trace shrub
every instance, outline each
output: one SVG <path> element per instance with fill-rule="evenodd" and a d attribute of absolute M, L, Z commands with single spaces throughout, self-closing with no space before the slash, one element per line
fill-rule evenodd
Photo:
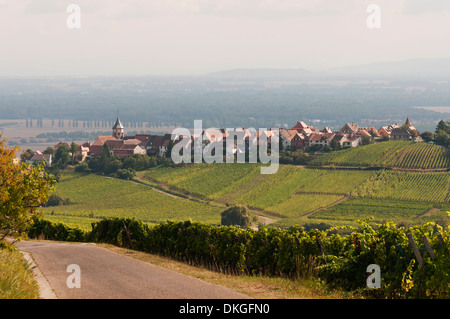
<path fill-rule="evenodd" d="M 235 225 L 245 227 L 249 226 L 251 222 L 249 216 L 249 214 L 246 207 L 244 206 L 232 206 L 224 210 L 221 214 L 221 224 L 226 226 Z"/>
<path fill-rule="evenodd" d="M 87 173 L 91 172 L 91 170 L 86 162 L 83 162 L 81 163 L 77 165 L 76 164 L 75 170 L 76 172 Z"/>
<path fill-rule="evenodd" d="M 119 169 L 116 174 L 118 178 L 127 180 L 131 180 L 136 174 L 135 170 L 130 168 L 126 169 Z"/>
<path fill-rule="evenodd" d="M 51 194 L 53 195 L 50 195 L 48 200 L 45 205 L 47 207 L 61 206 L 65 205 L 69 205 L 71 204 L 71 200 L 68 198 L 64 199 L 59 195 L 55 194 Z"/>
<path fill-rule="evenodd" d="M 79 228 L 72 228 L 62 223 L 55 223 L 42 219 L 34 218 L 32 224 L 27 231 L 27 235 L 31 238 L 39 238 L 43 237 L 44 239 L 53 240 L 67 241 L 74 242 L 84 242 L 86 239 L 87 233 Z"/>

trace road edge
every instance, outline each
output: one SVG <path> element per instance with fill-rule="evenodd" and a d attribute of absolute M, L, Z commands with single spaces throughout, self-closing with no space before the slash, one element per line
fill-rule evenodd
<path fill-rule="evenodd" d="M 35 279 L 39 287 L 39 294 L 41 299 L 58 299 L 52 288 L 49 283 L 45 277 L 39 269 L 31 256 L 29 252 L 20 251 L 20 252 L 23 256 L 29 265 L 29 266 L 33 273 Z"/>

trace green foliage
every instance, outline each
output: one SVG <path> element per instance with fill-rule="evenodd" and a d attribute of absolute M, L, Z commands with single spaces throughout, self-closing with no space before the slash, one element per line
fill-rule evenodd
<path fill-rule="evenodd" d="M 45 204 L 44 206 L 46 207 L 50 207 L 67 205 L 71 204 L 71 202 L 69 198 L 64 199 L 60 196 L 56 194 L 53 194 L 49 196 L 48 200 Z"/>
<path fill-rule="evenodd" d="M 75 170 L 76 172 L 85 173 L 89 173 L 91 171 L 87 163 L 85 162 L 83 162 L 81 163 L 77 165 L 76 164 Z"/>
<path fill-rule="evenodd" d="M 111 156 L 107 145 L 105 144 L 102 149 L 101 155 L 90 159 L 86 163 L 82 163 L 76 166 L 76 172 L 91 172 L 115 176 L 115 173 L 119 178 L 130 179 L 135 171 L 142 171 L 157 166 L 157 161 L 155 157 L 144 154 L 136 154 L 130 157 L 121 157 Z"/>
<path fill-rule="evenodd" d="M 46 202 L 54 184 L 54 180 L 52 176 L 47 173 L 42 165 L 32 166 L 25 163 L 19 164 L 14 161 L 17 148 L 7 149 L 5 140 L 0 139 L 0 230 L 2 234 L 0 236 L 0 242 L 6 235 L 15 236 L 22 236 L 29 223 L 31 218 L 35 216 L 39 216 L 42 212 L 40 206 Z"/>
<path fill-rule="evenodd" d="M 270 229 L 262 228 L 258 231 L 231 226 L 217 226 L 189 221 L 167 221 L 151 227 L 134 219 L 125 219 L 113 218 L 100 221 L 92 224 L 92 231 L 84 235 L 81 239 L 130 247 L 125 227 L 129 231 L 133 246 L 137 250 L 158 254 L 217 271 L 230 274 L 238 274 L 278 276 L 315 276 L 335 287 L 353 291 L 360 291 L 369 296 L 379 298 L 449 298 L 449 230 L 429 224 L 407 228 L 398 227 L 393 223 L 389 222 L 379 225 L 376 230 L 365 221 L 358 221 L 359 227 L 349 227 L 345 235 L 336 234 L 333 228 L 321 231 L 316 229 L 307 230 L 297 227 L 286 229 L 274 228 Z M 418 244 L 424 234 L 429 240 L 436 258 L 425 255 L 423 267 L 419 267 L 407 238 L 409 232 Z M 48 222 L 36 221 L 29 236 L 42 234 L 62 240 L 66 236 L 70 239 L 70 230 L 60 225 L 49 225 Z M 381 289 L 366 289 L 366 269 L 369 264 L 378 264 L 381 269 Z M 442 238 L 442 242 L 437 238 L 438 233 Z"/>
<path fill-rule="evenodd" d="M 238 226 L 245 227 L 249 226 L 251 222 L 249 217 L 249 213 L 245 206 L 236 206 L 236 205 L 228 208 L 221 213 L 221 224 L 225 226 L 237 225 Z"/>
<path fill-rule="evenodd" d="M 117 177 L 121 179 L 129 180 L 133 179 L 133 178 L 136 174 L 136 173 L 133 168 L 129 168 L 127 169 L 118 169 L 117 172 Z"/>
<path fill-rule="evenodd" d="M 70 154 L 70 150 L 65 144 L 59 146 L 55 153 L 55 157 L 54 160 L 57 167 L 62 168 L 66 167 L 69 162 L 71 159 Z"/>
<path fill-rule="evenodd" d="M 32 224 L 28 227 L 27 233 L 30 238 L 43 238 L 49 240 L 55 240 L 75 242 L 81 242 L 85 241 L 86 237 L 86 232 L 78 228 L 69 227 L 69 226 L 63 223 L 55 223 L 42 219 L 37 218 L 33 218 Z"/>

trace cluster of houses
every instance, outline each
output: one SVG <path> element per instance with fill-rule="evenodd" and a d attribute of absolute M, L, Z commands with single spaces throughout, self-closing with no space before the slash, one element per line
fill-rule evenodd
<path fill-rule="evenodd" d="M 231 132 L 224 129 L 212 130 L 204 129 L 199 136 L 192 134 L 188 136 L 178 135 L 172 141 L 172 134 L 159 135 L 139 134 L 132 136 L 126 136 L 124 127 L 118 117 L 112 129 L 112 136 L 98 136 L 94 143 L 87 143 L 77 146 L 77 153 L 82 161 L 89 157 L 99 156 L 106 145 L 111 155 L 119 157 L 128 157 L 138 154 L 147 154 L 161 157 L 165 156 L 171 144 L 173 145 L 188 138 L 190 143 L 184 143 L 192 149 L 196 144 L 194 139 L 201 138 L 200 146 L 204 147 L 210 143 L 221 141 L 226 145 L 226 141 Z M 359 127 L 357 123 L 346 123 L 339 131 L 334 132 L 329 128 L 318 129 L 301 121 L 290 129 L 279 128 L 279 142 L 283 149 L 289 147 L 293 149 L 306 149 L 314 145 L 325 146 L 338 145 L 343 148 L 350 147 L 357 147 L 363 143 L 364 138 L 372 138 L 377 139 L 388 138 L 394 140 L 412 140 L 419 135 L 407 117 L 405 124 L 401 126 L 394 124 L 382 127 L 378 130 L 374 127 Z M 251 132 L 245 128 L 234 130 L 242 132 L 245 140 L 243 148 L 248 148 L 250 143 L 257 143 L 263 139 L 270 143 L 272 130 Z M 51 154 L 46 154 L 36 151 L 30 162 L 40 162 L 44 161 L 51 166 L 52 159 Z M 237 143 L 233 143 L 233 152 L 244 152 Z M 63 142 L 54 146 L 57 149 Z"/>
<path fill-rule="evenodd" d="M 402 126 L 395 124 L 384 126 L 377 130 L 375 127 L 361 127 L 356 123 L 347 123 L 338 132 L 333 132 L 330 128 L 326 127 L 322 129 L 317 129 L 308 125 L 301 121 L 297 123 L 294 127 L 289 130 L 283 129 L 280 130 L 280 137 L 284 148 L 288 146 L 294 149 L 305 149 L 314 145 L 329 146 L 333 143 L 342 147 L 357 147 L 363 143 L 364 138 L 380 139 L 385 138 L 393 140 L 413 140 L 418 136 L 418 132 L 411 123 L 408 117 Z"/>

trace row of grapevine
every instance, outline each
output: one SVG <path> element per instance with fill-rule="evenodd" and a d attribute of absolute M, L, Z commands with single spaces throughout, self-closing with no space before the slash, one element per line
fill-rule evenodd
<path fill-rule="evenodd" d="M 362 219 L 371 218 L 373 223 L 381 223 L 387 219 L 396 223 L 408 222 L 414 224 L 418 223 L 423 223 L 430 220 L 434 220 L 440 216 L 446 217 L 445 210 L 450 208 L 449 204 L 442 204 L 443 209 L 433 214 L 434 218 L 424 216 L 427 212 L 435 208 L 436 203 L 430 202 L 422 202 L 410 200 L 406 200 L 379 198 L 350 198 L 348 200 L 323 210 L 318 211 L 308 218 L 310 220 L 325 220 L 330 222 L 337 221 L 353 221 L 357 219 Z"/>
<path fill-rule="evenodd" d="M 205 222 L 220 223 L 220 208 L 202 203 L 160 193 L 147 186 L 128 181 L 89 174 L 66 173 L 56 187 L 56 193 L 63 198 L 70 198 L 72 204 L 62 206 L 46 207 L 42 208 L 46 215 L 74 217 L 72 216 L 85 217 L 93 216 L 97 217 L 133 217 L 142 220 L 155 223 L 169 219 L 180 220 L 191 218 Z"/>
<path fill-rule="evenodd" d="M 280 216 L 289 218 L 293 218 L 300 217 L 315 210 L 332 204 L 342 199 L 344 197 L 340 195 L 320 194 L 305 194 L 302 193 L 298 194 L 293 194 L 290 198 L 275 205 L 266 209 L 267 211 L 278 214 Z"/>
<path fill-rule="evenodd" d="M 449 165 L 449 160 L 445 153 L 445 149 L 439 146 L 423 143 L 409 143 L 399 149 L 398 148 L 394 154 L 388 154 L 387 156 L 380 158 L 377 162 L 384 166 L 389 166 L 410 169 L 438 169 L 447 168 Z"/>
<path fill-rule="evenodd" d="M 355 166 L 362 167 L 374 165 L 381 158 L 385 157 L 399 149 L 403 148 L 407 143 L 403 141 L 389 141 L 387 142 L 377 143 L 339 151 L 332 152 L 316 159 L 310 164 L 315 165 L 326 165 L 349 166 Z"/>
<path fill-rule="evenodd" d="M 448 195 L 450 184 L 450 175 L 447 173 L 432 173 L 410 172 L 388 171 L 382 170 L 355 189 L 350 193 L 352 197 L 364 197 L 385 198 L 428 201 L 433 202 L 444 202 L 448 201 Z"/>
<path fill-rule="evenodd" d="M 331 285 L 350 290 L 366 288 L 366 273 L 368 264 L 378 264 L 381 269 L 381 289 L 366 291 L 382 298 L 448 298 L 450 294 L 448 267 L 450 263 L 450 235 L 448 229 L 434 228 L 429 224 L 408 228 L 398 227 L 391 223 L 381 224 L 376 230 L 362 221 L 358 227 L 349 228 L 346 235 L 331 234 L 330 230 L 322 231 L 314 229 L 307 232 L 295 226 L 289 230 L 277 228 L 270 229 L 262 228 L 258 231 L 230 226 L 216 226 L 188 221 L 178 222 L 169 221 L 152 227 L 135 220 L 125 219 L 106 219 L 92 225 L 92 231 L 85 234 L 85 240 L 129 246 L 123 225 L 127 225 L 134 249 L 158 254 L 225 273 L 240 275 L 297 276 L 302 275 L 316 276 Z M 424 255 L 424 265 L 418 268 L 413 251 L 409 247 L 408 233 L 411 234 L 416 242 L 420 242 L 423 236 L 427 236 L 434 253 L 434 258 Z M 41 223 L 37 220 L 30 232 L 36 235 L 54 227 L 46 223 Z"/>
<path fill-rule="evenodd" d="M 312 161 L 310 165 L 329 165 L 366 167 L 370 166 L 381 167 L 390 167 L 410 169 L 444 169 L 449 168 L 450 164 L 449 158 L 446 154 L 446 150 L 441 146 L 424 143 L 416 143 L 409 141 L 388 141 L 367 145 L 345 150 L 333 152 L 322 156 Z"/>

